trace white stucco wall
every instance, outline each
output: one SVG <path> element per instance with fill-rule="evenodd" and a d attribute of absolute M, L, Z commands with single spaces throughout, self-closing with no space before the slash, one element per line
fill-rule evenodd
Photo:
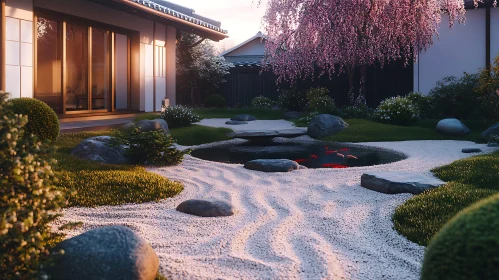
<path fill-rule="evenodd" d="M 7 0 L 5 12 L 6 18 L 6 91 L 10 93 L 10 98 L 27 97 L 33 97 L 33 15 L 32 0 Z"/>
<path fill-rule="evenodd" d="M 434 44 L 426 52 L 420 53 L 418 60 L 414 65 L 414 90 L 426 94 L 434 87 L 438 81 L 447 76 L 462 76 L 464 72 L 471 73 L 475 73 L 481 68 L 485 67 L 486 54 L 485 39 L 486 34 L 485 25 L 485 9 L 468 10 L 465 24 L 457 24 L 450 30 L 447 24 L 447 17 L 443 17 L 441 26 L 439 30 L 440 36 L 439 40 L 435 35 Z M 499 16 L 498 11 L 494 11 L 496 26 L 499 25 L 497 17 Z M 499 41 L 497 32 L 499 29 L 495 28 L 496 32 L 495 37 L 496 42 Z M 499 45 L 496 43 L 496 50 Z"/>
<path fill-rule="evenodd" d="M 490 56 L 492 61 L 492 65 L 495 59 L 499 54 L 499 8 L 494 8 L 492 9 L 491 10 L 491 25 L 490 23 L 491 29 L 491 54 Z"/>

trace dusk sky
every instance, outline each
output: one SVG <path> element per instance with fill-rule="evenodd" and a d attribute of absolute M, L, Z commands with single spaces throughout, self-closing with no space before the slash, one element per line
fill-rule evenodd
<path fill-rule="evenodd" d="M 211 18 L 222 22 L 222 28 L 229 31 L 229 38 L 215 44 L 218 49 L 228 49 L 246 40 L 254 35 L 261 30 L 261 21 L 265 11 L 267 0 L 262 0 L 260 5 L 258 5 L 258 0 L 214 0 L 210 1 L 204 0 L 170 0 L 171 2 L 194 9 L 197 14 Z"/>

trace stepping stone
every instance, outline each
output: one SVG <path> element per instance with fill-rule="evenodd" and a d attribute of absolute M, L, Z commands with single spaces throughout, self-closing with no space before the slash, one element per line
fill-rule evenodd
<path fill-rule="evenodd" d="M 225 124 L 230 125 L 238 125 L 249 124 L 245 121 L 228 121 L 226 122 L 225 123 Z"/>
<path fill-rule="evenodd" d="M 233 116 L 230 120 L 235 121 L 253 121 L 257 119 L 253 116 L 248 114 L 241 114 Z"/>
<path fill-rule="evenodd" d="M 425 191 L 445 184 L 445 182 L 434 178 L 411 172 L 369 172 L 371 173 L 366 173 L 361 176 L 361 186 L 378 192 L 389 194 L 408 193 L 415 194 L 419 194 Z"/>
<path fill-rule="evenodd" d="M 308 134 L 307 133 L 307 129 L 287 129 L 276 131 L 278 130 L 248 130 L 235 132 L 230 135 L 234 138 L 239 138 L 248 140 L 252 140 L 271 139 L 277 137 L 292 138 Z"/>
<path fill-rule="evenodd" d="M 300 169 L 300 165 L 296 162 L 291 160 L 285 159 L 256 159 L 258 160 L 253 160 L 245 163 L 244 168 L 252 170 L 267 172 L 288 172 Z"/>
<path fill-rule="evenodd" d="M 235 210 L 233 206 L 227 202 L 219 200 L 204 200 L 192 199 L 183 202 L 177 206 L 176 210 L 183 213 L 203 217 L 213 217 L 230 216 L 234 215 Z"/>
<path fill-rule="evenodd" d="M 482 152 L 482 150 L 478 148 L 464 148 L 463 150 L 462 148 L 462 153 L 477 153 Z"/>
<path fill-rule="evenodd" d="M 278 137 L 291 138 L 302 136 L 307 134 L 307 129 L 305 128 L 299 129 L 301 128 L 296 128 L 298 129 L 289 129 L 279 130 L 278 133 Z"/>

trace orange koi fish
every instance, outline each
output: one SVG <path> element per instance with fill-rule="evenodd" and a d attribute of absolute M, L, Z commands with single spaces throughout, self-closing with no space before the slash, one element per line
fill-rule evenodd
<path fill-rule="evenodd" d="M 347 158 L 358 159 L 356 156 L 351 155 L 347 155 Z"/>

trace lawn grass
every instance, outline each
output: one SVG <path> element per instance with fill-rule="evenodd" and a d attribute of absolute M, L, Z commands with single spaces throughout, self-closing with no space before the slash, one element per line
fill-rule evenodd
<path fill-rule="evenodd" d="M 184 189 L 182 184 L 167 179 L 159 175 L 146 171 L 145 167 L 129 165 L 120 165 L 104 164 L 80 159 L 71 155 L 71 149 L 84 139 L 95 136 L 106 135 L 112 135 L 116 132 L 113 130 L 102 130 L 104 131 L 73 133 L 61 134 L 56 143 L 58 150 L 55 155 L 58 163 L 55 169 L 59 179 L 56 185 L 67 191 L 73 190 L 77 192 L 68 196 L 69 203 L 68 207 L 80 206 L 81 207 L 93 207 L 105 205 L 118 205 L 128 203 L 140 203 L 159 200 L 174 196 Z"/>
<path fill-rule="evenodd" d="M 476 202 L 499 192 L 499 151 L 491 154 L 477 156 L 460 160 L 449 165 L 433 169 L 435 175 L 448 183 L 442 187 L 431 190 L 419 195 L 414 196 L 405 203 L 397 208 L 393 217 L 395 229 L 410 240 L 424 246 L 426 246 L 434 235 L 441 229 L 443 225 L 460 211 Z"/>
<path fill-rule="evenodd" d="M 243 108 L 233 109 L 235 108 L 197 108 L 193 110 L 195 113 L 200 115 L 203 118 L 230 118 L 237 114 L 249 114 L 253 116 L 258 120 L 273 120 L 282 119 L 284 112 L 281 110 L 265 109 Z"/>
<path fill-rule="evenodd" d="M 160 114 L 158 113 L 141 113 L 135 117 L 134 122 L 137 122 L 143 120 L 151 120 L 160 118 Z"/>
<path fill-rule="evenodd" d="M 226 140 L 231 139 L 226 135 L 233 130 L 226 128 L 216 128 L 197 125 L 190 125 L 192 126 L 171 129 L 171 133 L 172 137 L 176 140 L 177 144 L 187 146 L 197 145 L 214 142 Z"/>
<path fill-rule="evenodd" d="M 347 129 L 337 134 L 324 138 L 323 140 L 343 142 L 369 142 L 392 141 L 421 140 L 465 140 L 477 142 L 484 142 L 480 134 L 494 122 L 476 121 L 462 121 L 473 131 L 470 134 L 459 137 L 454 137 L 441 134 L 436 132 L 435 128 L 438 120 L 427 120 L 419 121 L 410 126 L 400 126 L 380 123 L 364 119 L 346 119 L 345 121 L 350 125 Z"/>

